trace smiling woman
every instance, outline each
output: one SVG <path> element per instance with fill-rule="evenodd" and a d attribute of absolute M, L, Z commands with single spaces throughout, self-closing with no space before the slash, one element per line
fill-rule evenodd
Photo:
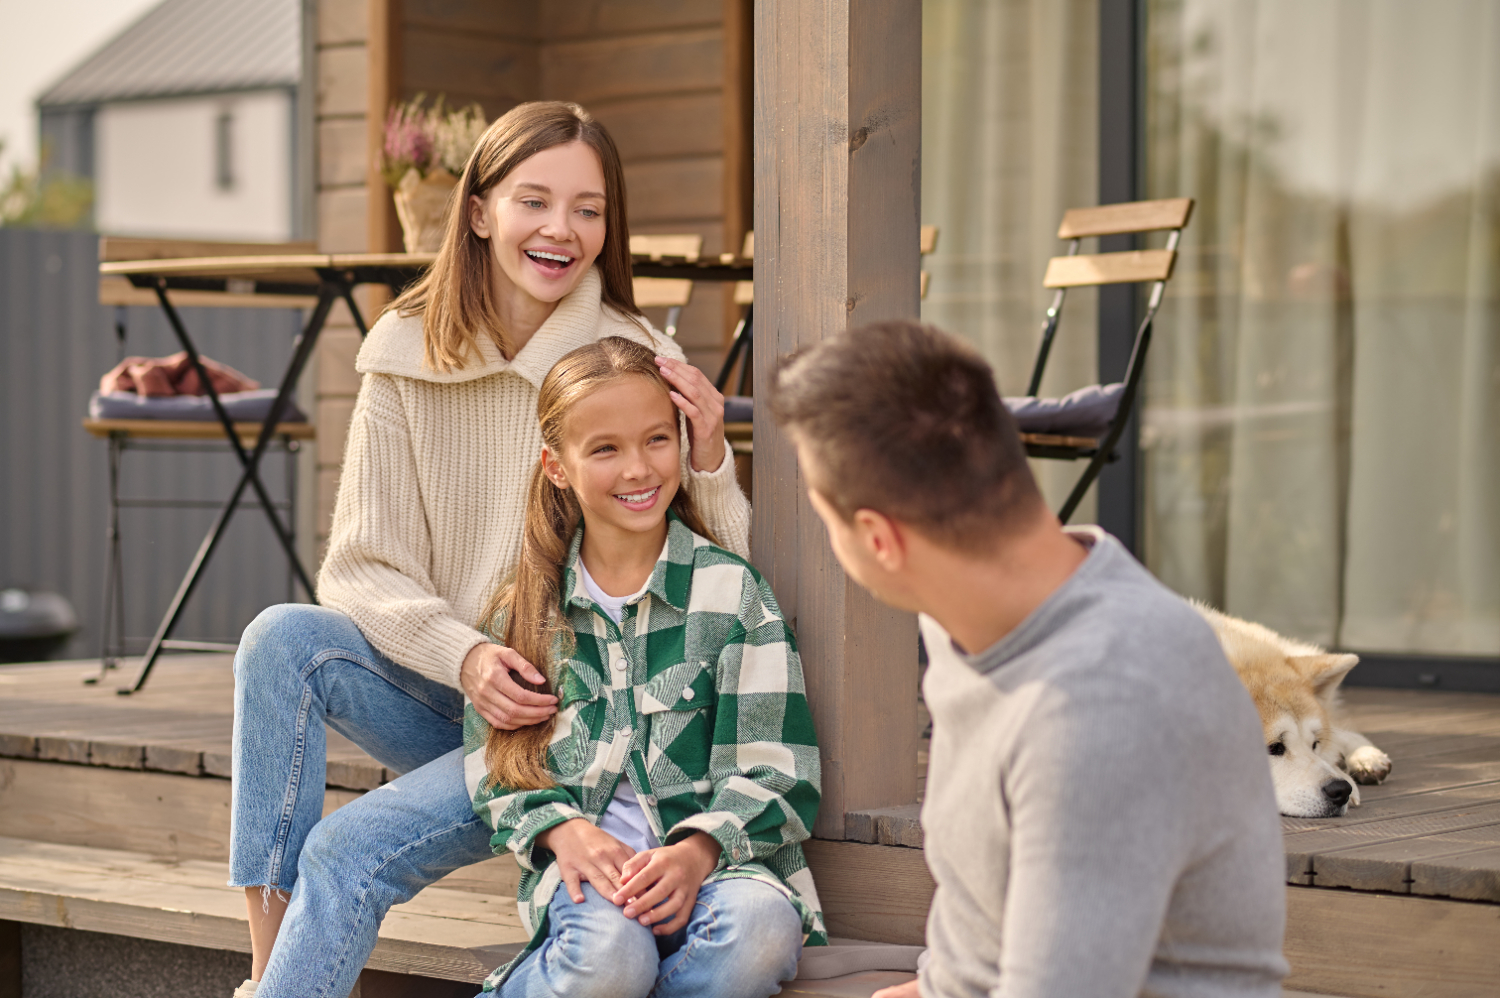
<path fill-rule="evenodd" d="M 581 106 L 545 101 L 517 107 L 487 128 L 464 169 L 436 260 L 424 278 L 394 302 L 370 331 L 356 362 L 363 381 L 350 424 L 327 554 L 318 578 L 319 604 L 270 607 L 246 630 L 237 659 L 231 882 L 247 889 L 253 953 L 251 992 L 259 996 L 349 993 L 372 948 L 384 913 L 448 872 L 489 856 L 489 830 L 474 816 L 465 784 L 459 722 L 467 697 L 482 720 L 501 731 L 546 721 L 557 712 L 556 697 L 535 691 L 544 679 L 527 658 L 476 629 L 487 594 L 516 569 L 521 548 L 527 483 L 543 446 L 537 393 L 558 358 L 608 336 L 636 343 L 670 388 L 656 417 L 682 457 L 677 477 L 691 488 L 707 528 L 734 554 L 748 555 L 749 505 L 739 489 L 723 432 L 723 398 L 671 340 L 652 328 L 633 305 L 623 175 L 612 139 Z M 321 820 L 326 725 L 349 737 L 399 777 L 387 793 L 371 794 Z M 620 514 L 649 504 L 639 493 L 656 482 L 642 480 L 621 488 Z"/>
<path fill-rule="evenodd" d="M 444 372 L 463 365 L 473 354 L 476 338 L 485 330 L 505 357 L 514 357 L 563 296 L 573 291 L 597 260 L 603 284 L 601 300 L 618 312 L 639 317 L 632 291 L 624 177 L 618 153 L 607 131 L 578 105 L 550 102 L 523 103 L 490 126 L 469 158 L 455 196 L 464 211 L 450 211 L 441 253 L 426 275 L 391 305 L 401 315 L 423 315 L 427 363 Z"/>

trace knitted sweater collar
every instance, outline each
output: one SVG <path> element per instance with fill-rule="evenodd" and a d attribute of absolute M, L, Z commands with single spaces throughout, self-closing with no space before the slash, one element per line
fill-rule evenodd
<path fill-rule="evenodd" d="M 564 354 L 604 336 L 619 335 L 639 341 L 645 328 L 640 320 L 619 313 L 601 302 L 602 281 L 596 268 L 591 268 L 575 290 L 562 299 L 552 314 L 513 359 L 507 360 L 488 336 L 477 337 L 479 361 L 448 372 L 438 371 L 424 365 L 424 344 L 421 315 L 401 316 L 389 311 L 371 329 L 356 358 L 356 370 L 361 374 L 391 374 L 434 383 L 461 383 L 508 371 L 520 376 L 539 389 L 545 376 Z"/>

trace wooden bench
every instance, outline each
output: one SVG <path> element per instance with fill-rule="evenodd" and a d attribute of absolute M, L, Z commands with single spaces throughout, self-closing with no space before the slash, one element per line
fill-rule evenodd
<path fill-rule="evenodd" d="M 0 837 L 0 919 L 248 954 L 250 942 L 243 889 L 225 886 L 224 861 L 166 859 L 144 853 Z M 529 935 L 522 927 L 513 897 L 433 885 L 409 902 L 392 908 L 381 925 L 378 941 L 365 969 L 476 984 L 523 949 Z M 869 971 L 818 981 L 792 981 L 783 993 L 836 998 L 872 994 L 875 990 L 912 979 L 910 973 Z"/>

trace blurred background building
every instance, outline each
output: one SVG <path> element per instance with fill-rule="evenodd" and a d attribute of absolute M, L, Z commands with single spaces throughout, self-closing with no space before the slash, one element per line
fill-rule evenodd
<path fill-rule="evenodd" d="M 298 0 L 165 0 L 65 75 L 37 98 L 43 173 L 59 172 L 92 181 L 96 196 L 94 220 L 99 231 L 140 236 L 281 241 L 310 233 L 308 170 L 299 167 L 313 156 L 305 137 L 299 137 L 298 106 L 303 67 L 301 6 Z"/>

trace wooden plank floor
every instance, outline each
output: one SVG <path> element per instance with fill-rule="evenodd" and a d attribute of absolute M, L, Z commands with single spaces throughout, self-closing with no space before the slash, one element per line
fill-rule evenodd
<path fill-rule="evenodd" d="M 1393 773 L 1381 786 L 1361 788 L 1362 804 L 1333 819 L 1283 819 L 1289 883 L 1500 903 L 1500 695 L 1349 687 L 1344 693 L 1356 727 L 1394 759 Z M 847 821 L 851 838 L 888 845 L 921 846 L 918 804 L 858 813 Z M 925 752 L 918 758 L 925 786 Z"/>
<path fill-rule="evenodd" d="M 1345 693 L 1356 726 L 1394 758 L 1393 774 L 1382 786 L 1361 788 L 1363 803 L 1337 819 L 1284 819 L 1289 884 L 1500 902 L 1500 695 L 1352 688 Z M 229 776 L 233 681 L 228 655 L 193 655 L 163 660 L 143 694 L 117 697 L 113 683 L 85 687 L 80 679 L 98 668 L 92 661 L 0 666 L 0 756 L 207 775 Z M 359 791 L 376 787 L 393 776 L 351 743 L 330 730 L 328 784 Z M 855 838 L 881 844 L 920 847 L 921 836 L 915 806 L 868 813 L 849 822 Z"/>
<path fill-rule="evenodd" d="M 106 682 L 86 687 L 81 678 L 99 673 L 97 660 L 0 666 L 0 756 L 31 758 L 198 775 L 230 776 L 233 709 L 232 656 L 219 654 L 169 656 L 160 661 L 144 691 L 128 698 L 116 695 L 119 673 Z M 327 785 L 352 790 L 371 790 L 394 777 L 354 744 L 329 729 Z M 132 658 L 121 671 L 132 677 L 137 664 Z"/>

